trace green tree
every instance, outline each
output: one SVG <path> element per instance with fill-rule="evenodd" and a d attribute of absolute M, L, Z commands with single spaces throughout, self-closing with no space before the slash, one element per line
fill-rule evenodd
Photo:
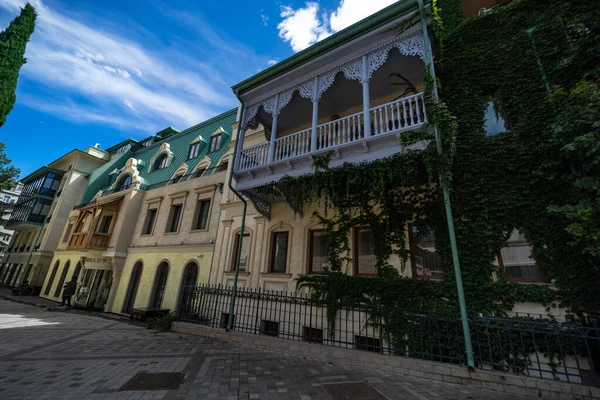
<path fill-rule="evenodd" d="M 11 160 L 6 156 L 5 152 L 6 144 L 0 142 L 0 190 L 5 189 L 11 187 L 16 180 L 20 172 L 19 169 L 11 165 Z"/>
<path fill-rule="evenodd" d="M 27 3 L 21 11 L 21 14 L 11 22 L 6 30 L 0 32 L 0 128 L 5 124 L 7 114 L 11 111 L 16 100 L 16 96 L 15 92 L 20 68 L 26 61 L 24 54 L 26 49 L 26 45 L 35 27 L 36 13 L 34 7 Z"/>

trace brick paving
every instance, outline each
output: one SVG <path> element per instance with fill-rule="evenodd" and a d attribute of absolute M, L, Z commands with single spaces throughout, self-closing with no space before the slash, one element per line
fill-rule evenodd
<path fill-rule="evenodd" d="M 47 311 L 40 307 L 0 300 L 0 400 L 53 399 L 153 399 L 176 400 L 207 399 L 265 399 L 282 400 L 345 399 L 372 400 L 381 398 L 411 400 L 457 400 L 462 399 L 485 400 L 524 400 L 532 398 L 497 393 L 474 387 L 437 382 L 397 374 L 390 369 L 352 364 L 333 363 L 289 353 L 281 354 L 258 348 L 222 342 L 174 333 L 159 333 L 124 322 L 71 312 Z M 137 391 L 118 391 L 139 372 L 183 372 L 186 378 L 177 390 Z M 335 389 L 338 383 L 346 383 L 346 391 L 336 394 Z"/>

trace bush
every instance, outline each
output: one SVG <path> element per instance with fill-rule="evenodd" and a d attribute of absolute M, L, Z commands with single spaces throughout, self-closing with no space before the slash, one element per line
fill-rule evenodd
<path fill-rule="evenodd" d="M 147 324 L 148 322 L 148 329 L 154 329 L 161 332 L 167 332 L 171 330 L 171 326 L 173 322 L 177 320 L 175 314 L 167 314 L 160 317 L 152 318 L 148 319 Z"/>

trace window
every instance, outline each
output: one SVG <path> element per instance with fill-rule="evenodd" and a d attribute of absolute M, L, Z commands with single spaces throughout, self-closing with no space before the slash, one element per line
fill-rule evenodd
<path fill-rule="evenodd" d="M 546 282 L 546 277 L 536 260 L 532 256 L 532 247 L 527 241 L 524 236 L 517 231 L 514 231 L 508 241 L 507 246 L 503 247 L 498 258 L 498 262 L 500 266 L 504 271 L 506 279 L 512 281 L 537 282 Z"/>
<path fill-rule="evenodd" d="M 141 262 L 137 262 L 134 266 L 131 275 L 128 285 L 127 293 L 124 301 L 122 309 L 122 313 L 131 313 L 134 305 L 142 273 L 143 264 Z"/>
<path fill-rule="evenodd" d="M 128 174 L 121 179 L 116 187 L 116 191 L 123 191 L 128 189 L 131 183 L 131 175 Z"/>
<path fill-rule="evenodd" d="M 274 321 L 266 320 L 262 320 L 261 323 L 260 329 L 260 333 L 264 335 L 273 336 L 277 337 L 279 333 L 279 323 Z"/>
<path fill-rule="evenodd" d="M 54 293 L 54 297 L 59 297 L 62 291 L 65 280 L 70 266 L 70 261 L 67 261 L 63 270 Z"/>
<path fill-rule="evenodd" d="M 62 239 L 62 243 L 67 242 L 71 234 L 71 232 L 73 228 L 73 223 L 69 223 L 64 235 Z"/>
<path fill-rule="evenodd" d="M 323 330 L 321 329 L 309 327 L 304 326 L 306 327 L 303 327 L 303 341 L 313 343 L 323 344 Z"/>
<path fill-rule="evenodd" d="M 192 159 L 197 157 L 199 153 L 200 145 L 200 143 L 196 143 L 191 145 L 190 146 L 188 155 L 188 159 Z"/>
<path fill-rule="evenodd" d="M 309 233 L 309 273 L 324 273 L 325 269 L 328 265 L 328 240 L 326 232 L 322 230 L 311 230 Z"/>
<path fill-rule="evenodd" d="M 508 131 L 508 129 L 502 110 L 496 101 L 490 100 L 487 104 L 484 116 L 485 121 L 484 128 L 486 135 L 494 135 L 499 133 Z"/>
<path fill-rule="evenodd" d="M 371 337 L 355 335 L 355 347 L 356 349 L 368 351 L 380 353 L 382 352 L 380 339 L 372 338 Z"/>
<path fill-rule="evenodd" d="M 81 267 L 81 263 L 78 262 L 75 269 L 71 279 L 75 281 L 77 281 L 81 271 L 82 265 Z"/>
<path fill-rule="evenodd" d="M 102 215 L 101 223 L 99 224 L 98 231 L 96 232 L 106 234 L 109 232 L 111 224 L 113 217 L 112 215 L 105 215 L 103 217 Z"/>
<path fill-rule="evenodd" d="M 151 307 L 159 310 L 162 305 L 169 269 L 167 262 L 162 262 L 157 269 L 152 297 Z"/>
<path fill-rule="evenodd" d="M 144 223 L 142 233 L 142 235 L 152 235 L 155 221 L 158 209 L 148 209 Z"/>
<path fill-rule="evenodd" d="M 228 313 L 223 313 L 221 314 L 220 327 L 223 328 L 227 328 L 228 326 L 229 319 L 230 314 Z M 235 313 L 233 316 L 233 326 L 235 326 Z"/>
<path fill-rule="evenodd" d="M 206 172 L 206 168 L 200 168 L 198 169 L 197 169 L 194 175 L 194 177 L 200 177 Z"/>
<path fill-rule="evenodd" d="M 246 271 L 248 261 L 248 257 L 250 245 L 249 240 L 250 235 L 247 233 L 243 235 L 244 240 L 242 241 L 242 245 L 240 257 L 239 270 L 242 271 Z M 233 255 L 231 263 L 231 271 L 235 271 L 237 258 L 238 258 L 238 253 L 240 241 L 240 233 L 237 233 L 234 242 Z"/>
<path fill-rule="evenodd" d="M 197 230 L 203 230 L 207 229 L 209 220 L 209 216 L 210 206 L 211 200 L 207 199 L 197 201 L 195 222 L 194 229 Z"/>
<path fill-rule="evenodd" d="M 217 135 L 213 136 L 212 136 L 210 140 L 209 152 L 213 152 L 217 151 L 221 148 L 222 134 Z"/>
<path fill-rule="evenodd" d="M 354 227 L 354 257 L 355 275 L 376 275 L 377 272 L 376 267 L 377 260 L 374 249 L 374 242 L 371 231 L 369 227 Z"/>
<path fill-rule="evenodd" d="M 272 237 L 272 246 L 270 266 L 270 272 L 285 273 L 287 268 L 287 260 L 289 237 L 289 232 L 273 232 Z"/>
<path fill-rule="evenodd" d="M 436 244 L 435 236 L 433 232 L 420 232 L 416 226 L 409 226 L 409 240 L 413 273 L 414 277 L 433 278 L 443 278 L 444 274 L 441 267 L 441 262 L 435 248 Z"/>
<path fill-rule="evenodd" d="M 44 295 L 48 296 L 49 294 L 58 269 L 59 267 L 60 261 L 56 261 L 55 265 L 50 276 L 46 287 L 44 291 Z"/>
<path fill-rule="evenodd" d="M 225 161 L 218 166 L 215 172 L 219 172 L 226 171 L 228 167 L 228 163 L 229 162 Z"/>
<path fill-rule="evenodd" d="M 178 309 L 181 311 L 191 311 L 192 307 L 192 303 L 194 298 L 197 281 L 198 273 L 198 265 L 194 262 L 190 262 L 185 268 L 183 276 L 184 276 L 180 295 L 179 305 Z"/>
<path fill-rule="evenodd" d="M 176 174 L 171 180 L 170 184 L 174 184 L 180 182 L 183 177 L 183 174 Z"/>
<path fill-rule="evenodd" d="M 177 204 L 179 205 L 172 205 L 167 225 L 167 229 L 166 232 L 170 233 L 177 232 L 179 228 L 179 224 L 180 222 L 183 205 L 181 204 Z"/>
<path fill-rule="evenodd" d="M 165 169 L 167 166 L 167 155 L 162 155 L 155 161 L 154 168 L 156 170 Z"/>

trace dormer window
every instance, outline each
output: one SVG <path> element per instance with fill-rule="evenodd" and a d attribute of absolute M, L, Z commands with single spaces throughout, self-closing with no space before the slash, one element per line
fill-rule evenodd
<path fill-rule="evenodd" d="M 200 143 L 193 143 L 195 144 L 191 144 L 189 150 L 188 159 L 194 159 L 194 158 L 198 157 L 200 147 Z"/>
<path fill-rule="evenodd" d="M 115 191 L 123 191 L 129 188 L 131 181 L 132 180 L 131 175 L 127 174 L 122 178 L 116 188 L 118 189 Z"/>
<path fill-rule="evenodd" d="M 156 170 L 165 169 L 167 166 L 167 155 L 161 155 L 156 161 L 154 165 L 154 169 Z"/>
<path fill-rule="evenodd" d="M 209 152 L 213 152 L 217 151 L 221 148 L 222 134 L 217 134 L 219 135 L 212 136 L 210 140 Z"/>
<path fill-rule="evenodd" d="M 228 167 L 228 163 L 229 162 L 225 161 L 218 166 L 215 172 L 219 172 L 226 171 Z"/>

